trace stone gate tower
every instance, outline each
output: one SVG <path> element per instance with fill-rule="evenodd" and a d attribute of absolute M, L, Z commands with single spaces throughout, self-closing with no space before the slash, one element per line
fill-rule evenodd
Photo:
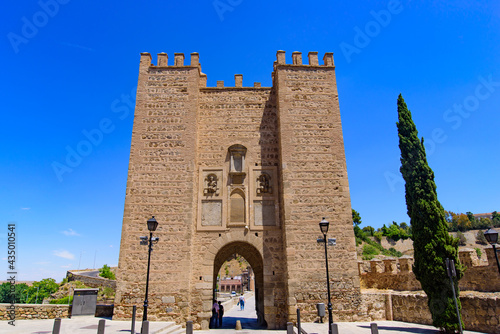
<path fill-rule="evenodd" d="M 190 66 L 184 64 L 184 54 L 175 54 L 173 65 L 169 65 L 167 53 L 158 54 L 157 66 L 152 65 L 150 53 L 141 54 L 118 272 L 118 284 L 114 310 L 116 319 L 130 317 L 133 304 L 142 310 L 146 277 L 147 249 L 139 244 L 139 236 L 147 235 L 146 220 L 154 215 L 159 223 L 155 236 L 160 237 L 152 252 L 149 292 L 149 320 L 174 320 L 180 323 L 190 319 L 207 329 L 218 270 L 233 253 L 241 254 L 250 264 L 255 274 L 256 307 L 259 319 L 271 329 L 283 328 L 296 318 L 296 308 L 301 307 L 303 322 L 316 320 L 316 302 L 327 302 L 324 250 L 315 240 L 321 234 L 318 223 L 325 216 L 330 222 L 329 237 L 337 237 L 337 245 L 329 250 L 330 280 L 335 320 L 354 320 L 361 301 L 347 176 L 333 54 L 326 53 L 320 66 L 317 52 L 309 52 L 307 65 L 302 63 L 302 54 L 294 51 L 292 64 L 286 64 L 284 51 L 278 51 L 273 73 L 273 87 L 261 87 L 259 82 L 248 88 L 242 85 L 242 75 L 235 75 L 235 87 L 225 87 L 222 81 L 217 82 L 217 87 L 206 87 L 207 77 L 201 71 L 198 53 L 191 54 Z"/>

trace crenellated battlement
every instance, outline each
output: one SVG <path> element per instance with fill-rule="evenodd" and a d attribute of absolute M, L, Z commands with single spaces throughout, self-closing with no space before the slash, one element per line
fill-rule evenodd
<path fill-rule="evenodd" d="M 168 57 L 167 53 L 162 52 L 157 55 L 157 64 L 156 66 L 152 63 L 152 59 L 151 54 L 147 52 L 143 52 L 141 55 L 140 65 L 145 67 L 197 67 L 201 68 L 199 61 L 199 54 L 195 52 L 191 54 L 190 66 L 185 64 L 185 57 L 184 53 L 174 53 L 174 63 L 169 66 L 168 63 Z"/>
<path fill-rule="evenodd" d="M 333 53 L 325 53 L 323 57 L 323 65 L 319 65 L 318 56 L 318 52 L 314 51 L 308 53 L 308 64 L 303 64 L 302 57 L 302 53 L 297 51 L 292 52 L 292 64 L 286 64 L 286 52 L 282 50 L 277 50 L 277 61 L 275 62 L 275 66 L 287 65 L 306 66 L 335 67 L 333 57 Z"/>
<path fill-rule="evenodd" d="M 158 53 L 157 58 L 157 65 L 153 65 L 151 53 L 146 52 L 141 53 L 140 68 L 168 68 L 191 67 L 195 67 L 199 69 L 200 79 L 200 88 L 207 88 L 207 79 L 207 75 L 201 72 L 201 67 L 199 59 L 199 54 L 195 52 L 191 54 L 190 65 L 185 64 L 185 57 L 184 53 L 174 53 L 173 64 L 169 64 L 169 58 L 167 53 Z M 280 49 L 277 53 L 277 59 L 274 63 L 274 73 L 278 66 L 313 67 L 319 67 L 323 68 L 328 67 L 334 68 L 333 53 L 325 53 L 323 57 L 323 64 L 319 65 L 318 52 L 314 51 L 308 53 L 308 64 L 303 64 L 302 53 L 297 51 L 292 52 L 292 64 L 286 64 L 286 52 Z M 208 87 L 209 88 L 246 88 L 269 88 L 267 87 L 262 87 L 260 82 L 254 82 L 253 87 L 249 87 L 243 86 L 243 74 L 235 74 L 235 86 L 232 87 L 224 85 L 224 81 L 217 81 L 216 87 Z"/>
<path fill-rule="evenodd" d="M 420 282 L 416 278 L 411 269 L 415 259 L 405 256 L 398 259 L 394 258 L 390 258 L 382 260 L 376 259 L 368 261 L 358 261 L 358 269 L 362 288 L 389 289 L 400 291 L 412 291 L 421 290 Z M 459 282 L 459 288 L 464 291 L 470 290 L 475 291 L 492 292 L 500 290 L 500 277 L 496 268 L 496 262 L 492 247 L 484 249 L 488 260 L 488 265 L 476 265 L 477 261 L 474 258 L 475 251 L 471 249 L 464 249 L 459 251 L 459 257 L 462 264 L 467 268 L 463 277 Z"/>

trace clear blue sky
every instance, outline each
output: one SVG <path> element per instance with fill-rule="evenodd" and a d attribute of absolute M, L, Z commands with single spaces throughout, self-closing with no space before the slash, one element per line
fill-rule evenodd
<path fill-rule="evenodd" d="M 499 175 L 500 73 L 500 3 L 496 1 L 262 1 L 258 0 L 156 1 L 124 1 L 32 0 L 7 3 L 0 20 L 2 79 L 0 94 L 2 105 L 0 171 L 0 257 L 6 274 L 6 234 L 9 221 L 17 224 L 19 279 L 30 280 L 52 277 L 60 280 L 68 269 L 96 266 L 117 265 L 121 230 L 133 115 L 134 88 L 137 82 L 140 52 L 150 52 L 156 62 L 156 53 L 167 52 L 172 62 L 174 52 L 199 52 L 203 70 L 208 76 L 208 86 L 215 86 L 217 80 L 225 80 L 226 85 L 234 85 L 234 73 L 243 74 L 244 85 L 253 85 L 254 80 L 270 87 L 272 67 L 278 50 L 286 50 L 289 63 L 292 51 L 310 52 L 334 52 L 352 205 L 361 214 L 364 226 L 380 227 L 393 221 L 407 222 L 404 187 L 399 171 L 396 98 L 402 92 L 421 135 L 427 144 L 429 164 L 435 173 L 439 200 L 448 211 L 481 213 L 500 209 Z M 87 133 L 101 126 L 108 130 L 89 147 L 82 146 Z M 68 152 L 78 149 L 87 154 L 80 161 L 73 159 L 70 167 L 66 161 Z M 69 167 L 58 177 L 54 170 L 55 162 Z"/>

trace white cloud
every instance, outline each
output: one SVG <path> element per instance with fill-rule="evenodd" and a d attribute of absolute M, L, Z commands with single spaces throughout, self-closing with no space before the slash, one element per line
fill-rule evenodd
<path fill-rule="evenodd" d="M 68 269 L 66 268 L 70 268 L 73 266 L 71 264 L 67 265 L 59 266 L 62 268 Z"/>
<path fill-rule="evenodd" d="M 70 229 L 60 232 L 67 236 L 80 236 L 80 234 L 70 228 Z"/>
<path fill-rule="evenodd" d="M 47 261 L 42 261 L 40 262 L 36 262 L 33 264 L 40 265 L 47 265 L 51 263 Z"/>
<path fill-rule="evenodd" d="M 110 248 L 113 248 L 113 245 L 109 245 Z"/>
<path fill-rule="evenodd" d="M 66 250 L 60 250 L 56 251 L 57 250 L 53 251 L 53 253 L 54 255 L 62 258 L 73 260 L 75 258 L 74 254 L 72 254 Z"/>
<path fill-rule="evenodd" d="M 28 207 L 25 207 L 21 208 L 21 210 L 28 210 L 32 209 Z"/>

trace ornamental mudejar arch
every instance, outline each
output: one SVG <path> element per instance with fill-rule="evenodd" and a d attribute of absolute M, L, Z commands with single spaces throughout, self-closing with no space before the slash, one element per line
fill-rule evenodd
<path fill-rule="evenodd" d="M 207 76 L 202 72 L 198 53 L 191 54 L 190 65 L 185 64 L 184 54 L 176 53 L 171 65 L 165 52 L 158 54 L 157 64 L 153 66 L 149 52 L 141 55 L 122 232 L 114 313 L 114 318 L 122 319 L 131 317 L 132 305 L 139 305 L 144 292 L 147 252 L 140 246 L 138 237 L 145 233 L 145 221 L 153 214 L 160 223 L 155 233 L 160 239 L 151 258 L 148 318 L 152 320 L 195 321 L 195 328 L 208 328 L 216 274 L 223 262 L 233 253 L 238 253 L 247 259 L 255 272 L 258 321 L 272 329 L 285 328 L 287 321 L 296 321 L 296 308 L 300 307 L 303 321 L 316 321 L 316 303 L 326 301 L 323 250 L 316 244 L 318 222 L 324 215 L 331 222 L 330 235 L 337 237 L 337 247 L 328 252 L 331 274 L 330 280 L 335 321 L 359 319 L 357 310 L 361 302 L 342 132 L 333 58 L 333 53 L 326 53 L 320 65 L 317 52 L 308 52 L 308 64 L 303 64 L 301 52 L 293 52 L 291 63 L 287 65 L 285 51 L 278 51 L 272 74 L 272 87 L 262 87 L 260 83 L 244 87 L 242 75 L 235 75 L 235 86 L 228 87 L 220 80 L 215 87 L 207 87 Z"/>

